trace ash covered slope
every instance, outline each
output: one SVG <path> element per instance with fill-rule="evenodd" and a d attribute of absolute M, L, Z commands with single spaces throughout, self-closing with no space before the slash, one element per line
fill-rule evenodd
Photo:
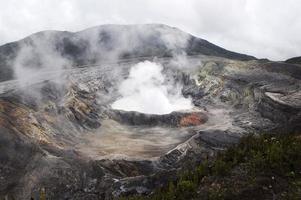
<path fill-rule="evenodd" d="M 78 32 L 56 31 L 45 31 L 33 34 L 19 41 L 6 44 L 0 47 L 0 81 L 8 80 L 13 78 L 13 66 L 18 55 L 24 47 L 29 48 L 31 53 L 27 55 L 28 58 L 24 64 L 30 67 L 43 67 L 43 61 L 40 60 L 40 51 L 46 45 L 63 57 L 69 60 L 75 66 L 93 64 L 102 61 L 115 61 L 119 59 L 135 58 L 140 57 L 168 57 L 173 55 L 174 53 L 183 52 L 189 55 L 193 55 L 198 54 L 221 57 L 239 60 L 250 60 L 255 59 L 254 57 L 229 51 L 213 44 L 205 40 L 195 37 L 180 30 L 169 26 L 156 24 L 149 24 L 147 25 L 104 25 L 91 28 Z"/>
<path fill-rule="evenodd" d="M 19 42 L 6 45 L 1 55 L 7 63 L 3 66 L 17 68 L 17 78 L 22 78 L 23 72 L 32 68 L 34 73 L 43 72 L 46 79 L 38 80 L 7 90 L 0 95 L 0 198 L 17 199 L 29 199 L 38 195 L 46 188 L 46 197 L 50 199 L 112 199 L 113 195 L 140 193 L 147 194 L 153 191 L 156 186 L 166 184 L 169 178 L 174 178 L 177 170 L 186 166 L 191 166 L 204 160 L 236 142 L 243 136 L 249 133 L 260 132 L 285 133 L 300 132 L 301 110 L 301 69 L 299 65 L 263 60 L 243 60 L 251 57 L 228 53 L 235 57 L 226 58 L 226 52 L 199 39 L 193 38 L 180 30 L 158 25 L 120 26 L 111 25 L 93 28 L 77 33 L 49 31 L 35 34 Z M 191 98 L 194 105 L 202 113 L 171 113 L 167 115 L 150 115 L 134 112 L 112 110 L 110 104 L 117 99 L 116 90 L 121 80 L 127 77 L 132 66 L 144 60 L 152 60 L 154 56 L 158 57 L 167 56 L 153 61 L 165 67 L 163 73 L 183 85 L 182 94 Z M 116 157 L 103 157 L 105 147 L 111 151 L 112 146 L 121 147 L 131 141 L 129 150 L 119 149 L 123 153 L 133 150 L 140 151 L 141 140 L 146 142 L 142 150 L 151 151 L 150 144 L 159 144 L 166 139 L 175 139 L 182 135 L 181 140 L 167 149 L 160 151 L 156 160 L 146 158 L 142 160 L 120 159 Z M 47 70 L 58 70 L 67 65 L 75 66 L 103 62 L 93 67 L 75 67 L 62 70 L 60 82 L 53 80 Z M 179 68 L 171 55 L 183 52 L 188 54 L 184 68 Z M 186 125 L 196 121 L 201 126 L 191 127 L 185 132 L 179 125 Z M 122 132 L 114 138 L 106 137 L 115 132 Z M 9 86 L 16 81 L 7 81 L 0 84 Z M 192 43 L 197 44 L 193 39 L 205 44 L 193 47 Z M 15 66 L 13 62 L 17 55 L 19 66 Z M 23 52 L 22 57 L 18 53 L 20 47 Z M 108 133 L 105 137 L 99 138 L 103 133 Z M 150 138 L 156 141 L 151 143 Z"/>

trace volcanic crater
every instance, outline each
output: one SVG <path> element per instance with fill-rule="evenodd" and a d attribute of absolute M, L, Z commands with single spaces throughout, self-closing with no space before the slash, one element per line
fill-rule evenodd
<path fill-rule="evenodd" d="M 55 31 L 40 32 L 17 42 L 7 44 L 0 47 L 0 69 L 7 72 L 0 75 L 0 197 L 4 196 L 13 199 L 28 199 L 39 194 L 41 190 L 46 191 L 48 199 L 108 199 L 127 194 L 150 194 L 155 188 L 166 184 L 176 175 L 178 170 L 193 166 L 213 157 L 219 152 L 238 142 L 241 137 L 252 133 L 262 132 L 285 133 L 300 132 L 301 110 L 301 65 L 284 62 L 275 62 L 229 51 L 176 29 L 165 25 L 151 24 L 126 26 L 110 25 L 96 27 L 75 33 Z M 138 70 L 141 63 L 147 64 L 146 70 Z M 35 76 L 25 76 L 36 71 Z M 141 76 L 140 71 L 149 72 Z M 117 108 L 111 106 L 118 101 Z M 152 98 L 143 98 L 148 95 Z"/>

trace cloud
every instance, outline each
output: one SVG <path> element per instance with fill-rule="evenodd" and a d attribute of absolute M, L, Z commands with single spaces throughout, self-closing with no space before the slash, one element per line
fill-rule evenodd
<path fill-rule="evenodd" d="M 112 104 L 112 108 L 117 109 L 129 111 L 136 111 L 144 113 L 155 114 L 166 114 L 178 110 L 184 110 L 192 108 L 192 104 L 191 99 L 184 98 L 181 93 L 181 87 L 176 85 L 170 81 L 168 82 L 162 72 L 163 66 L 159 64 L 148 61 L 144 61 L 146 62 L 141 62 L 131 68 L 128 78 L 123 81 L 118 88 L 121 98 L 116 101 Z"/>
<path fill-rule="evenodd" d="M 44 80 L 51 80 L 58 83 L 64 80 L 61 76 L 64 70 L 71 65 L 69 61 L 59 54 L 55 49 L 54 45 L 52 32 L 44 32 L 44 33 L 31 38 L 31 40 L 25 41 L 21 44 L 20 49 L 15 60 L 14 61 L 13 66 L 15 79 L 18 80 L 19 86 L 23 88 L 32 84 L 40 82 Z"/>
<path fill-rule="evenodd" d="M 66 76 L 64 76 L 64 70 L 68 69 L 71 65 L 71 62 L 59 53 L 56 49 L 53 41 L 55 40 L 53 32 L 49 31 L 38 34 L 31 38 L 23 41 L 20 44 L 18 53 L 15 60 L 11 62 L 14 73 L 14 79 L 16 79 L 18 88 L 21 95 L 21 99 L 25 102 L 28 101 L 32 103 L 34 102 L 38 105 L 40 101 L 47 99 L 48 97 L 52 98 L 56 98 L 64 93 L 64 89 L 66 82 Z M 50 87 L 51 89 L 51 93 L 46 92 Z"/>
<path fill-rule="evenodd" d="M 301 55 L 301 39 L 299 35 L 301 31 L 301 22 L 299 15 L 301 8 L 301 3 L 297 0 L 289 0 L 285 1 L 279 0 L 230 0 L 226 1 L 220 0 L 131 0 L 112 0 L 108 1 L 88 0 L 84 1 L 78 0 L 26 0 L 22 1 L 12 0 L 8 1 L 4 0 L 0 0 L 0 25 L 1 29 L 0 34 L 0 44 L 20 39 L 32 33 L 48 29 L 76 31 L 93 26 L 104 24 L 123 24 L 162 23 L 178 27 L 197 36 L 208 40 L 227 49 L 260 57 L 267 57 L 271 59 L 281 60 L 290 57 Z"/>

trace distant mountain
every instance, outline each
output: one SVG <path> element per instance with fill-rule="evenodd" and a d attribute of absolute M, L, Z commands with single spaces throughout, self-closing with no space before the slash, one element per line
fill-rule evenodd
<path fill-rule="evenodd" d="M 21 40 L 0 46 L 0 81 L 8 80 L 13 78 L 13 66 L 17 60 L 20 61 L 20 53 L 24 54 L 20 64 L 30 67 L 43 67 L 46 61 L 49 64 L 56 60 L 58 56 L 68 60 L 75 66 L 97 63 L 106 60 L 114 60 L 139 57 L 169 57 L 176 53 L 185 53 L 189 55 L 201 54 L 210 56 L 214 56 L 239 60 L 251 60 L 256 58 L 251 56 L 232 52 L 217 46 L 203 39 L 197 38 L 178 29 L 166 25 L 156 24 L 148 24 L 144 25 L 104 25 L 91 28 L 78 32 L 56 31 L 45 31 L 36 33 Z"/>
<path fill-rule="evenodd" d="M 301 56 L 299 57 L 294 57 L 289 59 L 285 61 L 286 63 L 295 64 L 301 64 Z"/>

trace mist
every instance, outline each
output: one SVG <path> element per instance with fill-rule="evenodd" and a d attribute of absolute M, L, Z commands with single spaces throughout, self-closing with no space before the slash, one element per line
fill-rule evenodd
<path fill-rule="evenodd" d="M 102 24 L 131 24 L 160 23 L 167 24 L 178 27 L 184 31 L 205 39 L 213 43 L 230 50 L 255 56 L 261 58 L 266 57 L 270 59 L 280 60 L 301 55 L 301 40 L 299 35 L 301 28 L 301 21 L 299 18 L 301 6 L 300 1 L 296 0 L 289 0 L 284 2 L 280 0 L 232 0 L 228 1 L 212 0 L 192 0 L 188 1 L 178 0 L 167 0 L 163 1 L 155 0 L 147 0 L 143 1 L 135 0 L 124 1 L 120 0 L 102 1 L 90 0 L 86 1 L 74 0 L 46 0 L 42 3 L 37 0 L 18 1 L 14 0 L 8 1 L 0 0 L 1 11 L 0 14 L 0 44 L 20 39 L 35 32 L 45 30 L 61 30 L 76 31 Z M 16 9 L 18 13 L 19 18 L 15 16 Z"/>
<path fill-rule="evenodd" d="M 76 33 L 57 31 L 45 31 L 34 34 L 19 41 L 6 61 L 8 63 L 6 67 L 12 70 L 10 77 L 3 77 L 8 80 L 13 79 L 15 85 L 14 88 L 19 92 L 23 102 L 32 101 L 41 106 L 48 100 L 48 95 L 44 92 L 51 87 L 55 89 L 55 93 L 58 102 L 63 103 L 66 99 L 70 85 L 79 86 L 78 82 L 73 82 L 73 76 L 80 67 L 84 67 L 94 66 L 103 73 L 111 74 L 109 82 L 114 86 L 114 90 L 108 86 L 106 88 L 115 92 L 116 86 L 120 84 L 120 80 L 124 80 L 124 75 L 129 74 L 130 68 L 122 69 L 118 62 L 128 59 L 134 59 L 146 57 L 154 60 L 168 56 L 173 57 L 172 62 L 165 65 L 165 69 L 172 67 L 177 70 L 190 71 L 187 64 L 185 50 L 191 35 L 188 34 L 178 29 L 164 25 L 154 24 L 147 24 L 143 25 L 128 26 L 118 25 L 106 25 L 90 28 Z M 188 109 L 192 107 L 189 99 L 185 99 L 181 93 L 181 85 L 168 81 L 171 77 L 166 78 L 162 71 L 164 67 L 155 63 L 145 62 L 133 67 L 130 73 L 129 79 L 124 81 L 117 90 L 117 94 L 113 93 L 107 94 L 102 91 L 98 92 L 102 95 L 106 95 L 108 99 L 115 100 L 116 96 L 120 96 L 119 100 L 112 105 L 117 109 L 132 110 L 147 113 L 153 113 L 160 114 L 169 113 L 175 110 Z M 96 100 L 102 105 L 104 104 L 103 99 L 97 97 Z M 94 87 L 101 88 L 101 84 Z M 155 97 L 156 101 L 152 101 Z M 112 64 L 110 67 L 106 66 Z"/>
<path fill-rule="evenodd" d="M 17 56 L 13 63 L 14 74 L 14 78 L 17 80 L 20 87 L 23 88 L 42 81 L 45 80 L 49 80 L 53 81 L 57 83 L 62 83 L 64 80 L 62 76 L 63 71 L 71 66 L 71 62 L 65 58 L 55 49 L 54 42 L 55 39 L 52 32 L 45 32 L 34 35 L 21 43 Z"/>
<path fill-rule="evenodd" d="M 118 91 L 121 96 L 121 98 L 116 101 L 112 104 L 112 109 L 118 109 L 128 111 L 134 111 L 151 114 L 165 114 L 169 113 L 173 111 L 190 109 L 193 107 L 192 104 L 191 99 L 182 97 L 184 96 L 181 93 L 181 86 L 176 84 L 172 81 L 167 81 L 166 77 L 163 73 L 163 66 L 160 64 L 148 61 L 144 61 L 137 64 L 133 66 L 130 70 L 129 77 L 123 81 L 121 83 L 118 88 Z"/>

